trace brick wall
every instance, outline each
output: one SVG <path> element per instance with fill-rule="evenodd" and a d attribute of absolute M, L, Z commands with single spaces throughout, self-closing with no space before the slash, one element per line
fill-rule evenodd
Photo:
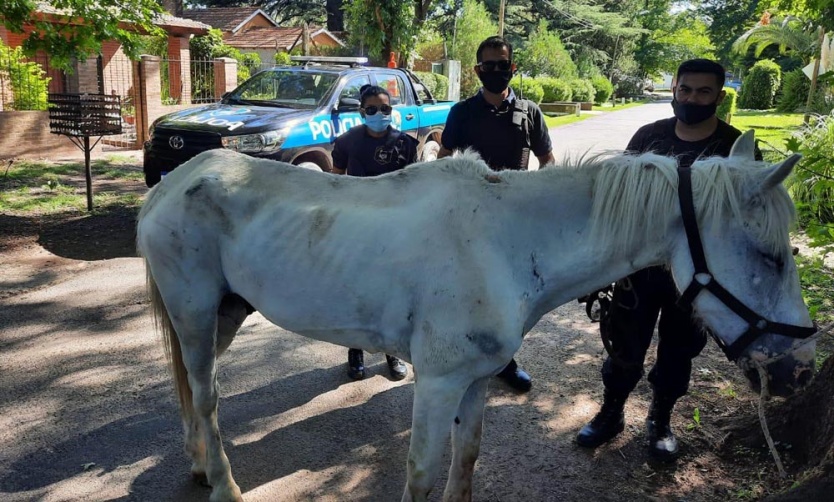
<path fill-rule="evenodd" d="M 7 111 L 0 114 L 0 159 L 15 158 L 27 158 L 31 159 L 48 158 L 53 159 L 67 157 L 76 158 L 82 154 L 80 149 L 73 144 L 67 137 L 50 133 L 48 112 L 30 111 Z M 99 154 L 102 147 L 98 146 L 92 151 Z"/>

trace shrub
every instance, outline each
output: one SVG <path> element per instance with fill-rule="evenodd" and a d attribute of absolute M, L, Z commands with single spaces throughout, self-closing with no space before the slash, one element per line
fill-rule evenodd
<path fill-rule="evenodd" d="M 47 103 L 48 85 L 51 79 L 46 77 L 46 73 L 38 63 L 32 62 L 27 62 L 21 48 L 12 49 L 3 44 L 0 39 L 0 89 L 6 84 L 11 88 L 12 103 L 3 103 L 15 110 L 47 110 Z"/>
<path fill-rule="evenodd" d="M 274 64 L 281 66 L 291 65 L 292 63 L 290 58 L 290 54 L 286 52 L 276 52 L 274 56 Z"/>
<path fill-rule="evenodd" d="M 436 89 L 433 93 L 433 96 L 437 99 L 446 99 L 448 94 L 449 86 L 449 78 L 443 74 L 433 74 L 436 81 Z"/>
<path fill-rule="evenodd" d="M 834 238 L 830 226 L 834 221 L 834 158 L 834 115 L 819 116 L 815 123 L 805 127 L 798 137 L 791 138 L 786 142 L 789 150 L 804 154 L 800 165 L 803 169 L 795 169 L 789 181 L 788 188 L 796 204 L 800 221 L 806 228 L 807 234 L 819 244 L 830 243 Z"/>
<path fill-rule="evenodd" d="M 540 84 L 543 90 L 543 102 L 552 103 L 550 102 L 570 101 L 572 97 L 572 90 L 570 85 L 566 82 L 560 79 L 552 77 L 537 77 L 535 80 Z"/>
<path fill-rule="evenodd" d="M 531 100 L 537 104 L 542 102 L 544 91 L 541 85 L 533 78 L 529 77 L 523 78 L 520 76 L 516 76 L 511 80 L 510 85 L 511 87 L 518 96 Z"/>
<path fill-rule="evenodd" d="M 595 91 L 594 98 L 594 103 L 601 104 L 607 101 L 613 93 L 614 89 L 613 84 L 605 77 L 601 75 L 597 75 L 590 80 Z"/>
<path fill-rule="evenodd" d="M 737 93 L 734 88 L 724 87 L 726 95 L 723 101 L 718 107 L 716 114 L 720 119 L 730 124 L 733 114 L 734 116 L 737 106 Z"/>
<path fill-rule="evenodd" d="M 753 65 L 743 82 L 739 99 L 739 107 L 746 109 L 768 109 L 773 107 L 775 95 L 780 86 L 781 74 L 781 69 L 773 60 L 762 60 Z"/>
<path fill-rule="evenodd" d="M 593 84 L 589 80 L 583 79 L 576 79 L 568 82 L 572 89 L 572 102 L 590 102 L 594 99 L 595 91 Z"/>
<path fill-rule="evenodd" d="M 800 69 L 796 69 L 789 72 L 785 73 L 782 83 L 782 91 L 777 104 L 777 111 L 787 113 L 807 110 L 807 100 L 810 89 L 810 81 Z M 820 79 L 815 95 L 811 102 L 810 112 L 826 114 L 831 111 L 831 107 L 826 107 L 825 90 L 825 79 Z"/>

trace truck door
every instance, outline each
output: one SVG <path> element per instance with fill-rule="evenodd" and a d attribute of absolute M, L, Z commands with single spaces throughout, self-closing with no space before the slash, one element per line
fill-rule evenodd
<path fill-rule="evenodd" d="M 339 136 L 355 126 L 364 123 L 358 111 L 346 111 L 340 112 L 334 109 L 330 115 L 330 119 L 333 133 L 329 137 L 331 144 Z M 360 99 L 360 88 L 364 85 L 370 85 L 370 78 L 366 75 L 359 75 L 350 78 L 345 84 L 336 99 L 335 106 L 338 106 L 339 100 L 345 98 Z"/>
<path fill-rule="evenodd" d="M 391 100 L 391 104 L 394 109 L 392 116 L 392 124 L 397 128 L 405 132 L 411 136 L 417 139 L 419 123 L 417 106 L 413 102 L 411 94 L 406 86 L 402 75 L 398 72 L 389 72 L 381 71 L 374 74 L 378 86 L 388 91 Z"/>

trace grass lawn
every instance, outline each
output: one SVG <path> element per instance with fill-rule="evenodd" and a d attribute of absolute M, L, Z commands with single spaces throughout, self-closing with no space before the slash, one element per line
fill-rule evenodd
<path fill-rule="evenodd" d="M 68 211 L 82 211 L 86 209 L 86 186 L 83 163 L 62 163 L 21 160 L 7 166 L 0 166 L 0 213 L 8 214 L 35 213 L 47 214 Z M 119 194 L 97 186 L 97 182 L 108 180 L 143 180 L 143 173 L 136 161 L 124 156 L 113 155 L 92 161 L 91 168 L 93 181 L 94 207 L 101 208 L 112 205 L 131 206 L 140 205 L 140 196 L 129 193 Z"/>
<path fill-rule="evenodd" d="M 731 118 L 731 124 L 743 132 L 750 129 L 754 129 L 756 133 L 756 139 L 760 140 L 760 147 L 763 151 L 770 150 L 785 151 L 784 141 L 791 136 L 793 132 L 799 130 L 803 123 L 803 113 L 781 113 L 770 110 L 740 110 Z"/>
<path fill-rule="evenodd" d="M 599 113 L 580 112 L 580 116 L 573 115 L 555 116 L 549 116 L 545 113 L 545 121 L 548 128 L 553 128 L 584 120 L 599 115 Z M 649 102 L 647 99 L 621 105 L 612 105 L 609 101 L 601 105 L 594 105 L 593 111 L 606 113 L 613 111 L 618 111 L 642 105 Z"/>

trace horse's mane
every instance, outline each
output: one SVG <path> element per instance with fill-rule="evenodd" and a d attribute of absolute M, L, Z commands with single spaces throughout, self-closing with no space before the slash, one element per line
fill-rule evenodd
<path fill-rule="evenodd" d="M 617 243 L 612 249 L 632 249 L 637 242 L 650 242 L 664 238 L 665 226 L 669 214 L 679 212 L 677 159 L 650 154 L 636 155 L 625 154 L 603 159 L 597 158 L 586 159 L 580 167 L 597 167 L 593 191 L 593 207 L 591 217 L 591 234 L 602 246 Z M 692 188 L 699 225 L 702 230 L 732 218 L 742 221 L 745 217 L 742 211 L 744 201 L 754 194 L 763 181 L 767 171 L 744 161 L 732 158 L 712 157 L 694 163 L 692 173 Z M 795 219 L 794 205 L 783 188 L 778 187 L 759 194 L 763 210 L 749 228 L 760 242 L 775 254 L 781 254 L 787 245 L 789 228 Z"/>

